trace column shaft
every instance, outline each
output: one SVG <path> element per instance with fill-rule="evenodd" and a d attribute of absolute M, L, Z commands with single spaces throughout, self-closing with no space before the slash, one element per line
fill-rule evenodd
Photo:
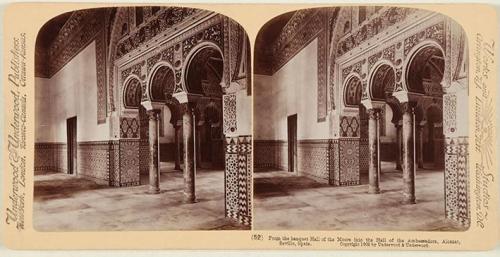
<path fill-rule="evenodd" d="M 175 131 L 174 141 L 175 145 L 175 166 L 174 170 L 182 170 L 180 165 L 181 155 L 181 149 L 179 137 L 180 131 L 181 126 L 180 126 L 176 124 L 174 127 Z"/>
<path fill-rule="evenodd" d="M 415 179 L 414 146 L 414 115 L 413 108 L 407 103 L 402 103 L 403 117 L 403 127 L 402 131 L 403 137 L 402 136 L 403 146 L 403 204 L 415 204 Z"/>
<path fill-rule="evenodd" d="M 416 146 L 417 152 L 417 156 L 418 168 L 422 168 L 424 167 L 423 148 L 423 143 L 424 139 L 423 134 L 423 126 L 419 125 L 417 126 L 416 127 L 416 132 L 417 148 Z"/>
<path fill-rule="evenodd" d="M 184 112 L 182 117 L 183 121 L 183 131 L 184 171 L 184 189 L 185 201 L 191 203 L 196 202 L 195 187 L 195 175 L 194 144 L 194 134 L 193 112 L 188 104 L 184 104 Z"/>
<path fill-rule="evenodd" d="M 150 151 L 149 160 L 149 188 L 148 192 L 151 194 L 158 194 L 160 191 L 159 185 L 160 183 L 159 156 L 158 141 L 158 130 L 159 126 L 158 122 L 159 110 L 151 110 L 147 112 L 149 119 L 149 153 Z"/>
<path fill-rule="evenodd" d="M 372 194 L 376 194 L 380 193 L 379 182 L 380 171 L 379 150 L 379 119 L 380 109 L 369 109 L 368 112 L 369 116 L 368 131 L 369 159 L 369 185 L 368 192 Z"/>
<path fill-rule="evenodd" d="M 399 123 L 399 121 L 398 120 L 398 124 L 395 125 L 396 129 L 396 170 L 402 170 L 402 165 L 401 167 L 402 159 L 402 127 Z"/>

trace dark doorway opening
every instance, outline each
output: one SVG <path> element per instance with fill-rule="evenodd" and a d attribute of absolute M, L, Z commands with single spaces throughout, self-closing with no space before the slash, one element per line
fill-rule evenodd
<path fill-rule="evenodd" d="M 67 119 L 67 161 L 68 169 L 67 173 L 70 174 L 76 174 L 77 152 L 77 118 L 76 116 Z"/>
<path fill-rule="evenodd" d="M 291 172 L 296 172 L 297 170 L 297 114 L 292 115 L 288 116 L 287 122 L 288 134 L 288 171 Z"/>

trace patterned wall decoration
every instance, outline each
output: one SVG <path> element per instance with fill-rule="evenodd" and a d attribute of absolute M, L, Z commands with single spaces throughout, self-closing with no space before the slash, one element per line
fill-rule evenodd
<path fill-rule="evenodd" d="M 235 132 L 237 128 L 236 111 L 236 95 L 234 94 L 226 94 L 228 95 L 223 95 L 223 121 L 224 119 L 223 128 L 224 134 L 230 134 Z"/>
<path fill-rule="evenodd" d="M 124 104 L 125 108 L 135 109 L 139 107 L 142 97 L 142 89 L 141 82 L 134 78 L 128 82 L 124 89 Z"/>
<path fill-rule="evenodd" d="M 137 118 L 131 117 L 133 118 L 125 117 L 121 117 L 120 120 L 120 138 L 139 138 L 139 130 L 140 126 L 139 121 Z"/>
<path fill-rule="evenodd" d="M 113 140 L 115 141 L 110 141 L 108 142 L 109 150 L 109 184 L 110 186 L 119 187 L 120 185 L 120 153 L 119 140 Z"/>
<path fill-rule="evenodd" d="M 124 35 L 122 29 L 124 25 L 127 25 L 127 29 L 126 33 L 128 33 L 129 28 L 127 24 L 128 16 L 128 8 L 124 7 L 120 7 L 116 9 L 113 21 L 111 22 L 112 26 L 111 26 L 109 38 L 108 63 L 108 80 L 108 108 L 109 111 L 115 111 L 114 78 L 115 67 L 114 65 L 116 57 L 116 47 L 119 41 Z"/>
<path fill-rule="evenodd" d="M 160 61 L 165 61 L 169 63 L 173 68 L 174 64 L 174 45 L 163 50 L 157 54 L 151 57 L 147 60 L 147 73 L 149 74 L 154 65 Z"/>
<path fill-rule="evenodd" d="M 343 138 L 339 140 L 339 175 L 340 173 L 339 181 L 339 185 L 342 186 L 358 185 L 360 183 L 359 168 L 359 139 L 349 139 Z"/>
<path fill-rule="evenodd" d="M 366 76 L 366 74 L 362 74 L 362 66 L 366 61 L 366 59 L 363 59 L 349 66 L 342 69 L 342 81 L 345 81 L 346 77 L 352 72 L 357 74 L 362 78 Z"/>
<path fill-rule="evenodd" d="M 446 217 L 459 222 L 467 228 L 470 224 L 470 214 L 469 191 L 468 181 L 469 177 L 468 166 L 468 137 L 461 137 L 457 138 L 446 138 L 445 143 L 445 209 Z"/>
<path fill-rule="evenodd" d="M 397 60 L 400 62 L 396 64 L 395 58 L 396 52 L 396 48 L 400 48 L 401 47 L 401 43 L 397 43 L 397 44 L 392 45 L 368 57 L 368 71 L 372 71 L 371 70 L 374 64 L 380 60 L 386 60 L 391 61 L 395 65 L 399 65 L 401 64 L 401 60 Z"/>
<path fill-rule="evenodd" d="M 125 80 L 129 75 L 133 74 L 140 78 L 142 80 L 146 79 L 145 78 L 145 76 L 142 72 L 142 68 L 145 64 L 146 62 L 147 61 L 143 60 L 121 71 L 121 81 L 125 81 Z"/>
<path fill-rule="evenodd" d="M 368 172 L 369 166 L 369 150 L 368 139 L 366 138 L 360 138 L 359 151 L 359 166 L 360 172 Z"/>
<path fill-rule="evenodd" d="M 64 143 L 35 143 L 34 152 L 34 167 L 35 173 L 54 172 L 67 173 L 67 145 Z"/>
<path fill-rule="evenodd" d="M 339 140 L 337 139 L 332 139 L 334 140 L 330 140 L 329 149 L 329 184 L 339 186 L 340 184 L 340 170 L 339 165 L 340 161 L 339 144 Z"/>
<path fill-rule="evenodd" d="M 198 33 L 193 35 L 188 38 L 184 39 L 182 43 L 182 57 L 185 58 L 194 46 L 195 46 L 201 42 L 205 41 L 206 42 L 211 42 L 217 44 L 222 50 L 224 45 L 223 30 L 223 23 L 218 23 L 209 27 Z"/>
<path fill-rule="evenodd" d="M 226 216 L 236 219 L 238 219 L 238 159 L 237 138 L 226 138 L 226 143 L 225 166 L 225 193 L 226 191 L 225 200 Z"/>
<path fill-rule="evenodd" d="M 251 136 L 241 136 L 237 137 L 226 137 L 226 167 L 225 171 L 226 211 L 226 216 L 233 218 L 246 225 L 250 225 L 252 218 L 252 207 L 251 203 L 252 197 L 252 164 L 252 141 Z"/>
<path fill-rule="evenodd" d="M 150 153 L 149 144 L 149 140 L 147 139 L 140 139 L 139 142 L 139 170 L 140 174 L 149 174 L 149 157 Z"/>
<path fill-rule="evenodd" d="M 357 108 L 360 106 L 363 88 L 361 80 L 358 77 L 354 76 L 349 79 L 349 80 L 346 85 L 344 91 L 344 103 L 346 107 L 352 107 Z"/>
<path fill-rule="evenodd" d="M 258 169 L 267 170 L 288 170 L 288 145 L 286 141 L 278 140 L 254 140 L 254 156 L 255 154 L 254 163 L 254 168 Z"/>
<path fill-rule="evenodd" d="M 409 37 L 404 40 L 404 56 L 406 57 L 413 47 L 424 40 L 428 39 L 432 39 L 434 40 L 445 49 L 446 49 L 445 43 L 445 39 L 444 22 L 440 22 L 425 29 Z"/>
<path fill-rule="evenodd" d="M 323 29 L 318 36 L 317 73 L 318 82 L 317 89 L 317 121 L 322 122 L 326 121 L 327 111 L 327 74 L 327 64 L 328 48 L 328 44 L 327 29 Z M 326 28 L 327 22 L 327 16 L 325 15 L 321 18 L 323 18 L 324 28 Z"/>
<path fill-rule="evenodd" d="M 330 163 L 329 162 L 330 184 L 336 186 L 341 186 L 360 185 L 360 160 L 359 156 L 360 152 L 360 141 L 356 138 L 340 138 L 336 139 L 330 140 L 330 153 L 329 157 Z"/>
<path fill-rule="evenodd" d="M 443 115 L 443 131 L 445 134 L 448 133 L 452 133 L 456 131 L 457 125 L 456 123 L 457 121 L 456 117 L 457 99 L 456 95 L 452 94 L 446 94 L 444 95 L 443 96 L 443 106 L 444 110 Z"/>
<path fill-rule="evenodd" d="M 106 75 L 106 52 L 107 48 L 106 43 L 106 30 L 102 29 L 100 33 L 96 37 L 96 41 L 95 45 L 96 47 L 96 66 L 97 88 L 97 123 L 102 124 L 106 122 L 107 112 L 107 98 Z"/>
<path fill-rule="evenodd" d="M 109 184 L 110 179 L 109 176 L 109 148 L 108 141 L 95 141 L 91 142 L 78 142 L 77 155 L 77 174 L 84 177 L 92 180 L 100 184 Z"/>
<path fill-rule="evenodd" d="M 298 171 L 300 175 L 304 175 L 313 177 L 320 180 L 329 181 L 329 140 L 299 140 L 297 147 Z"/>
<path fill-rule="evenodd" d="M 185 21 L 189 21 L 189 18 L 203 11 L 199 9 L 176 7 L 170 7 L 162 10 L 158 13 L 157 18 L 153 19 L 141 26 L 136 30 L 130 33 L 125 37 L 121 39 L 117 45 L 117 50 L 116 54 L 118 58 L 137 48 L 163 31 L 170 29 L 180 24 Z"/>
<path fill-rule="evenodd" d="M 58 34 L 49 46 L 48 49 L 40 49 L 47 53 L 48 61 L 40 59 L 39 62 L 44 62 L 47 67 L 47 73 L 41 73 L 44 71 L 36 71 L 36 76 L 50 78 L 63 67 L 80 52 L 94 40 L 98 35 L 102 35 L 100 32 L 105 26 L 106 9 L 86 9 L 73 12 L 70 17 L 61 29 Z"/>
<path fill-rule="evenodd" d="M 139 139 L 121 139 L 119 147 L 120 155 L 120 177 L 119 186 L 135 186 L 140 184 L 139 163 Z"/>
<path fill-rule="evenodd" d="M 362 43 L 372 38 L 376 35 L 384 31 L 390 27 L 407 19 L 409 15 L 417 11 L 417 8 L 409 8 L 391 7 L 376 16 L 359 28 L 346 36 L 345 38 L 341 39 L 337 45 L 337 56 L 340 56 L 346 53 L 360 45 Z"/>
<path fill-rule="evenodd" d="M 359 131 L 360 125 L 358 116 L 341 116 L 339 126 L 340 124 L 340 136 L 343 137 L 358 137 L 360 136 Z"/>

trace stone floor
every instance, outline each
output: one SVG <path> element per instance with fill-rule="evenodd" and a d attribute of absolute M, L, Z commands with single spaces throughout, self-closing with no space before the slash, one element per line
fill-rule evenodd
<path fill-rule="evenodd" d="M 156 195 L 146 194 L 147 188 L 147 175 L 141 176 L 141 186 L 120 188 L 98 185 L 90 180 L 60 173 L 51 173 L 35 176 L 34 212 L 33 216 L 35 229 L 42 231 L 83 231 L 136 230 L 233 230 L 250 229 L 224 217 L 224 172 L 220 170 L 198 170 L 196 187 L 198 202 L 193 204 L 183 203 L 183 181 L 182 172 L 173 172 L 169 164 L 161 163 L 161 193 Z"/>
<path fill-rule="evenodd" d="M 266 230 L 379 230 L 438 231 L 463 230 L 459 225 L 445 219 L 444 206 L 444 171 L 431 169 L 427 164 L 427 169 L 421 169 L 417 171 L 416 188 L 417 203 L 413 205 L 404 205 L 400 203 L 402 199 L 402 172 L 394 170 L 394 163 L 383 163 L 380 186 L 381 194 L 374 195 L 367 193 L 367 175 L 362 175 L 362 185 L 346 187 L 332 187 L 303 176 L 296 176 L 285 171 L 256 171 L 254 175 L 254 229 Z"/>

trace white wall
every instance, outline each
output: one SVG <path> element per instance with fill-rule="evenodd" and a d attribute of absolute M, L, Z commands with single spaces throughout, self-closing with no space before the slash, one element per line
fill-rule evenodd
<path fill-rule="evenodd" d="M 262 139 L 287 140 L 287 116 L 297 114 L 298 129 L 297 129 L 298 139 L 324 139 L 329 138 L 328 128 L 329 130 L 328 122 L 317 123 L 317 40 L 313 40 L 284 66 L 274 74 L 270 76 L 259 75 L 255 77 L 255 87 L 254 106 L 255 114 L 254 123 L 255 139 Z"/>
<path fill-rule="evenodd" d="M 97 141 L 109 139 L 109 125 L 105 124 L 97 125 L 97 92 L 96 61 L 95 40 L 83 50 L 59 71 L 49 79 L 37 78 L 35 83 L 36 99 L 35 107 L 36 109 L 36 135 L 35 137 L 37 142 L 66 142 L 66 119 L 77 115 L 77 141 Z"/>

